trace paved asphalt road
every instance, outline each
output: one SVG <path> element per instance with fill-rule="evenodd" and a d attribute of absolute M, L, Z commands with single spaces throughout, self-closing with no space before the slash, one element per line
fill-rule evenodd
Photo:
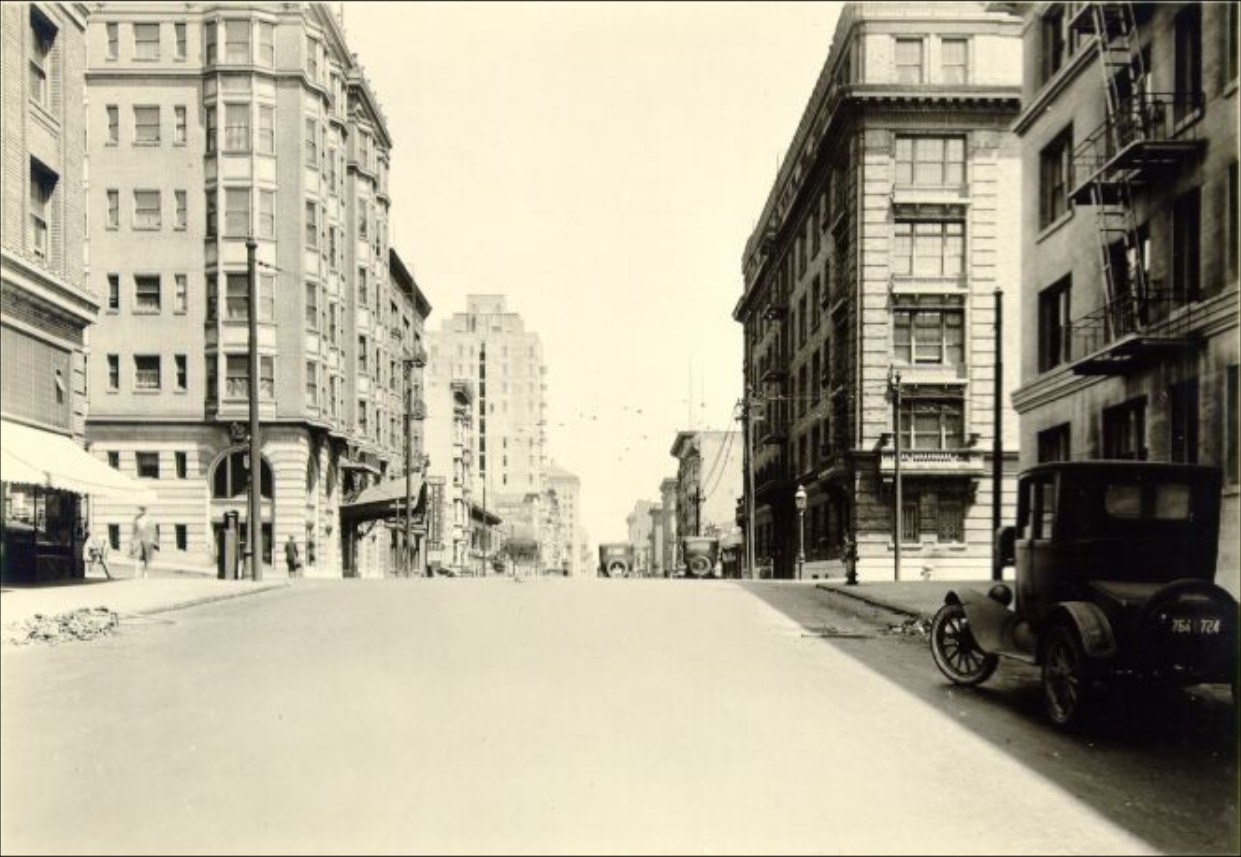
<path fill-rule="evenodd" d="M 92 642 L 5 651 L 0 692 L 0 849 L 5 853 L 559 853 L 1142 854 L 1155 850 L 1050 777 L 846 651 L 807 632 L 769 592 L 725 582 L 623 581 L 392 580 L 312 583 L 126 624 L 118 637 Z"/>

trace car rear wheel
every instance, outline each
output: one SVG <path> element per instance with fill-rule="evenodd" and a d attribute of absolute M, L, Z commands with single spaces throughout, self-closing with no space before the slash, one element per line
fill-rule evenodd
<path fill-rule="evenodd" d="M 933 617 L 930 632 L 930 641 L 933 659 L 940 671 L 954 683 L 965 686 L 973 686 L 985 682 L 997 669 L 998 657 L 979 648 L 969 628 L 968 619 L 961 604 L 945 604 Z"/>
<path fill-rule="evenodd" d="M 1052 722 L 1061 727 L 1071 727 L 1079 725 L 1090 712 L 1092 700 L 1092 677 L 1087 657 L 1076 630 L 1066 625 L 1056 625 L 1050 630 L 1044 653 L 1042 669 L 1042 681 L 1046 711 Z"/>

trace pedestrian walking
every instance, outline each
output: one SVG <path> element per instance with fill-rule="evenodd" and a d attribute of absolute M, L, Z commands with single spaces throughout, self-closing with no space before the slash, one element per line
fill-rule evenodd
<path fill-rule="evenodd" d="M 286 561 L 288 568 L 289 577 L 296 577 L 300 576 L 302 564 L 297 546 L 293 535 L 289 534 L 285 547 Z"/>
<path fill-rule="evenodd" d="M 148 568 L 154 552 L 158 547 L 155 541 L 153 528 L 146 506 L 142 506 L 133 522 L 131 534 L 130 554 L 135 560 L 135 578 L 141 578 L 145 579 L 148 575 Z"/>

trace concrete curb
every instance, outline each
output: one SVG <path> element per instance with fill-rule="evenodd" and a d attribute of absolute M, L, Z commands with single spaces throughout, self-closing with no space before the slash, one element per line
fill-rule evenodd
<path fill-rule="evenodd" d="M 929 615 L 917 610 L 890 602 L 858 590 L 857 586 L 841 585 L 833 585 L 818 583 L 815 588 L 835 593 L 912 618 L 920 619 L 929 618 Z"/>
<path fill-rule="evenodd" d="M 186 609 L 210 603 L 254 595 L 291 586 L 290 582 L 276 582 L 249 590 L 234 591 L 199 597 L 183 601 L 160 605 L 135 611 L 129 614 L 119 613 L 117 615 L 136 615 L 141 616 L 152 615 Z"/>

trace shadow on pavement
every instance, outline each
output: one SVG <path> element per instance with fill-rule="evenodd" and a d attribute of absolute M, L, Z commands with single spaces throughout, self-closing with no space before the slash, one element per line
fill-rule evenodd
<path fill-rule="evenodd" d="M 1200 686 L 1178 691 L 1118 686 L 1109 689 L 1092 719 L 1079 730 L 1065 733 L 1045 718 L 1039 668 L 1003 659 L 995 675 L 983 686 L 968 689 L 951 684 L 932 663 L 927 636 L 889 633 L 907 617 L 824 591 L 748 585 L 744 588 L 856 662 L 884 677 L 1091 806 L 1102 815 L 1161 850 L 1172 853 L 1237 854 L 1241 843 L 1241 826 L 1238 821 L 1238 722 L 1228 687 Z M 868 624 L 873 632 L 862 636 L 813 633 L 832 622 L 833 615 Z M 985 783 L 980 783 L 979 810 L 985 812 Z"/>

